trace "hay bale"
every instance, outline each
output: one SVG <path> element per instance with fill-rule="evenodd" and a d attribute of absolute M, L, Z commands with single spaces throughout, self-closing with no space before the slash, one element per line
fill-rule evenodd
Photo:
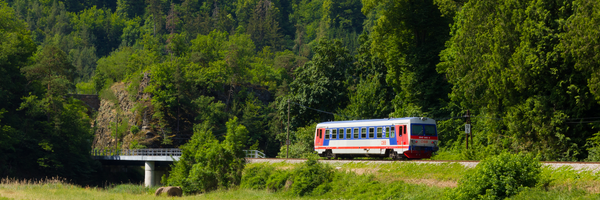
<path fill-rule="evenodd" d="M 159 196 L 163 193 L 166 193 L 168 197 L 171 197 L 176 196 L 181 197 L 182 195 L 182 190 L 180 186 L 170 186 L 168 187 L 161 187 L 156 190 L 155 195 L 155 196 Z"/>

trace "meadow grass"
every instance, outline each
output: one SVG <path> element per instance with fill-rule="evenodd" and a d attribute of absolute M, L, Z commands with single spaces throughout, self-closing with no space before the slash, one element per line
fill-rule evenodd
<path fill-rule="evenodd" d="M 105 188 L 89 187 L 83 187 L 71 184 L 64 179 L 52 178 L 41 180 L 28 180 L 4 179 L 0 180 L 0 200 L 9 199 L 444 199 L 445 194 L 454 188 L 461 177 L 472 170 L 457 163 L 445 163 L 433 164 L 406 162 L 374 163 L 352 162 L 350 163 L 337 163 L 331 165 L 336 171 L 332 182 L 324 186 L 325 190 L 316 190 L 307 196 L 301 197 L 296 196 L 289 191 L 271 192 L 267 190 L 257 190 L 238 188 L 232 188 L 224 190 L 218 190 L 203 194 L 185 196 L 180 198 L 162 196 L 154 197 L 155 188 L 147 188 L 142 185 L 128 184 L 109 186 Z M 548 183 L 539 187 L 526 189 L 510 199 L 600 199 L 600 173 L 591 171 L 582 171 L 574 170 L 570 167 L 552 168 L 545 166 L 542 170 L 542 178 Z M 292 170 L 302 164 L 282 163 L 251 163 L 246 167 L 272 166 L 281 170 Z"/>
<path fill-rule="evenodd" d="M 557 188 L 549 189 L 551 190 L 546 190 L 542 188 L 529 188 L 508 199 L 521 200 L 573 200 L 582 199 L 580 200 L 589 199 L 600 199 L 600 195 L 596 193 L 589 193 L 588 191 L 580 189 Z"/>
<path fill-rule="evenodd" d="M 554 190 L 567 191 L 573 190 L 574 191 L 579 190 L 583 190 L 589 193 L 600 193 L 600 171 L 595 172 L 590 170 L 575 170 L 569 166 L 565 166 L 558 168 L 552 168 L 548 166 L 544 166 L 542 169 L 542 179 L 547 180 L 549 188 Z"/>
<path fill-rule="evenodd" d="M 117 189 L 119 190 L 95 188 L 85 188 L 73 185 L 60 183 L 53 183 L 49 184 L 33 184 L 27 185 L 5 184 L 0 185 L 0 199 L 55 199 L 76 200 L 83 199 L 100 200 L 111 199 L 115 200 L 128 199 L 289 199 L 294 197 L 276 193 L 271 193 L 265 190 L 253 190 L 239 189 L 219 190 L 204 194 L 190 196 L 178 197 L 154 196 L 153 191 L 152 194 L 147 193 L 135 194 L 143 190 L 144 186 L 139 185 L 138 188 L 131 186 L 125 186 L 131 190 L 123 189 Z"/>

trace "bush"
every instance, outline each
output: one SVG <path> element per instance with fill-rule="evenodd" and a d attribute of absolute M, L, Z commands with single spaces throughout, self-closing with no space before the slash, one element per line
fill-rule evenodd
<path fill-rule="evenodd" d="M 256 166 L 248 168 L 245 169 L 242 178 L 241 188 L 258 189 L 264 189 L 271 174 L 275 169 L 274 167 L 266 165 L 262 165 L 260 166 Z"/>
<path fill-rule="evenodd" d="M 316 188 L 320 188 L 320 190 L 324 190 L 328 188 L 319 187 L 323 184 L 326 184 L 332 181 L 333 176 L 334 172 L 330 166 L 317 162 L 317 159 L 313 158 L 308 158 L 308 160 L 301 166 L 294 171 L 293 183 L 291 188 L 291 192 L 299 196 L 303 196 L 309 194 Z M 319 191 L 323 193 L 328 191 Z"/>
<path fill-rule="evenodd" d="M 537 158 L 530 154 L 518 154 L 502 153 L 502 154 L 483 160 L 478 164 L 473 173 L 466 174 L 459 182 L 458 187 L 449 195 L 449 199 L 503 199 L 514 195 L 528 187 L 534 187 L 540 181 L 541 164 Z"/>
<path fill-rule="evenodd" d="M 131 127 L 130 130 L 131 134 L 135 135 L 135 134 L 139 133 L 140 129 L 136 126 L 135 125 Z"/>
<path fill-rule="evenodd" d="M 275 192 L 280 190 L 284 188 L 286 183 L 291 176 L 290 172 L 282 170 L 274 170 L 276 171 L 272 172 L 268 179 L 266 183 L 266 188 L 271 191 Z"/>

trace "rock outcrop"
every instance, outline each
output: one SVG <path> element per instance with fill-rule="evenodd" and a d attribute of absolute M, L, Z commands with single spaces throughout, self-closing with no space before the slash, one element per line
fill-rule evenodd
<path fill-rule="evenodd" d="M 153 128 L 157 122 L 152 120 L 153 110 L 151 103 L 151 95 L 143 92 L 150 80 L 149 76 L 146 72 L 140 82 L 139 80 L 139 85 L 135 86 L 121 82 L 113 84 L 110 88 L 112 98 L 101 98 L 100 105 L 94 122 L 95 132 L 95 136 L 93 144 L 93 149 L 112 149 L 117 146 L 122 149 L 145 147 L 150 148 L 156 147 L 160 140 L 160 136 L 153 133 L 157 132 Z M 119 130 L 119 134 L 115 134 L 115 130 Z M 129 94 L 132 91 L 137 94 Z"/>

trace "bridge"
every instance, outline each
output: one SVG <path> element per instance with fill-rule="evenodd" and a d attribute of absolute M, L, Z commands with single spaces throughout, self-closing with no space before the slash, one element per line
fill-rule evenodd
<path fill-rule="evenodd" d="M 168 174 L 167 169 L 158 169 L 159 166 L 167 167 L 174 162 L 179 160 L 182 154 L 181 149 L 175 148 L 156 148 L 154 149 L 128 149 L 116 150 L 112 149 L 94 150 L 91 151 L 91 156 L 95 159 L 100 161 L 104 164 L 111 165 L 135 165 L 144 166 L 145 176 L 144 180 L 145 186 L 150 187 L 155 186 L 160 184 L 161 175 Z M 265 154 L 257 150 L 243 150 L 246 154 L 246 158 L 265 158 Z"/>

